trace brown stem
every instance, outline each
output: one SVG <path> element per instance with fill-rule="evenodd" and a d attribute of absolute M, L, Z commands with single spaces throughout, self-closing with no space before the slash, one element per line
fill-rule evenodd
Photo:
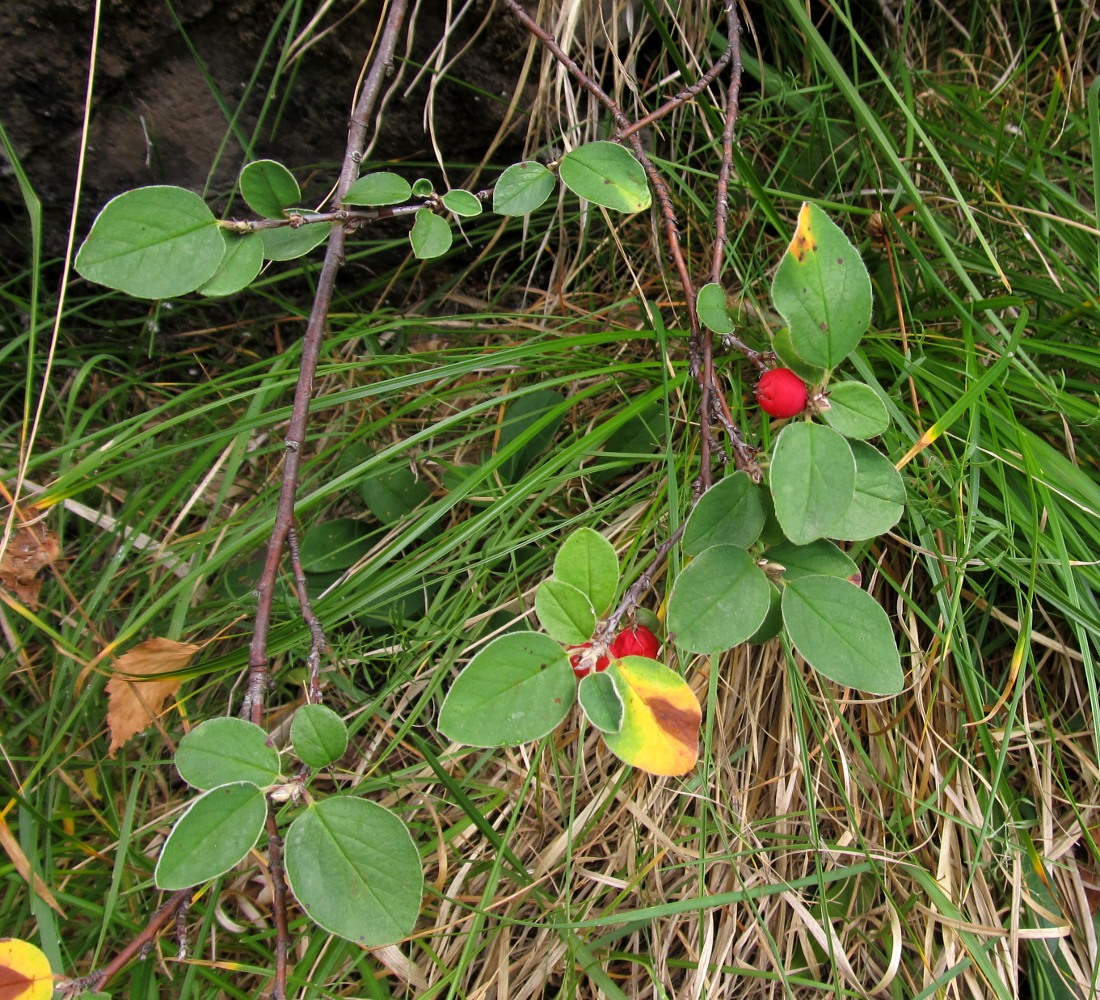
<path fill-rule="evenodd" d="M 275 962 L 275 975 L 270 996 L 272 1000 L 286 1000 L 290 941 L 288 914 L 288 893 L 283 856 L 283 843 L 274 813 L 273 805 L 269 804 L 266 822 L 268 838 L 268 868 L 272 883 L 273 903 L 273 914 L 276 931 Z"/>
<path fill-rule="evenodd" d="M 296 588 L 298 602 L 311 634 L 310 650 L 307 659 L 309 670 L 309 683 L 307 695 L 309 703 L 319 704 L 323 699 L 319 679 L 321 656 L 329 647 L 323 627 L 313 611 L 308 592 L 308 585 L 301 561 L 297 532 L 292 525 L 288 532 L 287 541 Z"/>

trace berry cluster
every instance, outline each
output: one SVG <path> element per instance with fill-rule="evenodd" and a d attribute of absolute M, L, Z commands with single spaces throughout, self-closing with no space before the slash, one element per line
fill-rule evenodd
<path fill-rule="evenodd" d="M 660 644 L 653 632 L 644 626 L 636 625 L 617 634 L 607 647 L 607 655 L 587 650 L 595 650 L 594 642 L 587 642 L 577 646 L 570 646 L 569 650 L 580 650 L 570 657 L 570 663 L 577 677 L 583 677 L 593 670 L 597 672 L 603 671 L 609 665 L 611 658 L 620 659 L 627 656 L 639 656 L 651 659 L 656 658 Z"/>

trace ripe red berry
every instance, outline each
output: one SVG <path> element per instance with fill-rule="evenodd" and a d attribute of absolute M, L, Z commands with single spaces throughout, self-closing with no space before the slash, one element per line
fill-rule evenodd
<path fill-rule="evenodd" d="M 594 668 L 596 672 L 602 671 L 609 665 L 610 659 L 605 655 L 594 656 L 596 654 L 584 652 L 593 648 L 593 642 L 586 642 L 577 646 L 569 646 L 569 650 L 580 650 L 570 657 L 570 663 L 577 678 L 583 678 Z"/>
<path fill-rule="evenodd" d="M 807 388 L 803 380 L 788 368 L 779 368 L 766 371 L 758 381 L 755 391 L 756 400 L 762 409 L 771 416 L 777 418 L 788 418 L 796 415 L 805 409 L 807 401 Z"/>
<path fill-rule="evenodd" d="M 652 631 L 643 625 L 637 625 L 633 628 L 624 630 L 617 635 L 609 645 L 609 650 L 612 656 L 619 658 L 627 656 L 639 656 L 651 659 L 656 659 L 660 645 L 659 641 Z"/>

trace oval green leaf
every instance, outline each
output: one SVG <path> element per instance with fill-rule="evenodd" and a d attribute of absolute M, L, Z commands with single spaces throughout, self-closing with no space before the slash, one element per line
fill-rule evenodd
<path fill-rule="evenodd" d="M 297 710 L 291 723 L 290 736 L 296 756 L 307 766 L 314 769 L 328 766 L 342 757 L 348 746 L 348 731 L 343 721 L 337 713 L 320 704 L 306 704 Z"/>
<path fill-rule="evenodd" d="M 128 191 L 112 199 L 100 212 L 76 257 L 75 268 L 84 278 L 122 291 L 135 297 L 153 299 L 182 295 L 198 289 L 215 274 L 225 251 L 225 244 L 216 219 L 199 196 L 185 189 L 169 186 L 151 186 Z"/>
<path fill-rule="evenodd" d="M 412 187 L 412 195 L 419 198 L 426 198 L 430 196 L 434 193 L 434 185 L 430 179 L 421 177 L 414 181 Z"/>
<path fill-rule="evenodd" d="M 791 342 L 790 331 L 788 327 L 782 327 L 774 332 L 772 339 L 772 346 L 777 357 L 785 367 L 789 368 L 793 371 L 809 385 L 817 385 L 824 381 L 826 374 L 826 369 L 809 364 L 798 355 Z"/>
<path fill-rule="evenodd" d="M 332 228 L 332 223 L 301 224 L 297 229 L 290 226 L 260 230 L 259 234 L 263 244 L 264 255 L 268 260 L 285 261 L 296 259 L 308 253 L 327 238 Z"/>
<path fill-rule="evenodd" d="M 483 205 L 477 197 L 469 192 L 461 189 L 455 189 L 448 192 L 442 196 L 443 205 L 456 216 L 465 217 L 475 217 L 483 213 Z"/>
<path fill-rule="evenodd" d="M 540 738 L 554 729 L 564 719 L 575 696 L 575 679 L 568 657 L 560 644 L 548 636 L 531 632 L 516 632 L 500 636 L 478 652 L 455 680 L 440 709 L 439 728 L 448 739 L 465 744 L 484 747 L 514 745 Z"/>
<path fill-rule="evenodd" d="M 591 639 L 596 625 L 596 614 L 587 595 L 576 587 L 559 579 L 551 578 L 538 586 L 535 597 L 535 610 L 540 623 L 549 635 L 560 643 L 579 644 Z"/>
<path fill-rule="evenodd" d="M 616 596 L 619 580 L 619 563 L 615 550 L 611 543 L 598 532 L 590 528 L 583 527 L 571 533 L 562 544 L 554 560 L 554 577 L 573 586 L 586 596 L 597 616 L 601 616 L 608 611 Z"/>
<path fill-rule="evenodd" d="M 678 646 L 693 652 L 711 652 L 728 649 L 746 640 L 758 630 L 768 611 L 770 585 L 764 573 L 744 549 L 733 545 L 719 545 L 706 549 L 683 569 L 676 580 L 669 602 L 667 620 L 670 635 Z"/>
<path fill-rule="evenodd" d="M 211 297 L 230 295 L 248 286 L 256 277 L 262 268 L 264 257 L 262 241 L 256 232 L 237 236 L 223 230 L 222 234 L 225 244 L 225 252 L 215 274 L 197 290 L 203 295 Z"/>
<path fill-rule="evenodd" d="M 626 213 L 634 213 L 648 208 L 651 203 L 651 195 L 644 169 L 637 159 L 623 146 L 607 141 L 597 141 L 579 147 L 566 154 L 560 161 L 559 175 L 563 183 L 578 196 L 602 207 Z"/>
<path fill-rule="evenodd" d="M 702 713 L 698 698 L 683 678 L 664 664 L 642 657 L 630 656 L 613 662 L 604 673 L 612 680 L 623 703 L 623 722 L 618 732 L 604 732 L 605 743 L 614 754 L 626 763 L 657 775 L 672 776 L 685 774 L 694 767 L 698 759 L 698 739 Z"/>
<path fill-rule="evenodd" d="M 535 459 L 549 446 L 563 420 L 565 397 L 554 389 L 536 389 L 516 399 L 509 404 L 505 412 L 498 437 L 498 452 L 502 452 L 511 444 L 521 438 L 526 438 L 525 443 L 501 463 L 499 473 L 505 483 L 514 483 Z"/>
<path fill-rule="evenodd" d="M 861 573 L 855 562 L 831 541 L 820 539 L 805 545 L 798 545 L 784 541 L 769 547 L 765 552 L 767 560 L 783 567 L 782 574 L 784 580 L 790 581 L 811 575 L 824 575 L 845 579 L 858 586 L 861 581 Z"/>
<path fill-rule="evenodd" d="M 873 388 L 863 383 L 848 381 L 830 385 L 827 399 L 830 406 L 822 411 L 822 416 L 826 423 L 838 432 L 849 438 L 865 440 L 883 434 L 889 426 L 890 418 L 885 405 Z"/>
<path fill-rule="evenodd" d="M 767 507 L 763 491 L 745 472 L 736 472 L 717 483 L 701 497 L 689 516 L 682 540 L 683 551 L 690 556 L 698 555 L 707 548 L 715 545 L 726 544 L 747 548 L 759 538 L 767 517 Z"/>
<path fill-rule="evenodd" d="M 381 171 L 361 176 L 351 185 L 343 200 L 345 204 L 372 207 L 399 204 L 409 200 L 412 195 L 412 187 L 403 177 L 391 172 Z"/>
<path fill-rule="evenodd" d="M 379 472 L 364 480 L 358 486 L 358 492 L 375 516 L 385 524 L 394 524 L 429 498 L 432 493 L 427 482 L 405 464 L 395 468 Z"/>
<path fill-rule="evenodd" d="M 308 916 L 323 929 L 363 947 L 376 947 L 401 940 L 413 930 L 420 910 L 423 888 L 423 876 L 419 853 L 405 824 L 389 810 L 361 798 L 328 798 L 298 816 L 286 832 L 285 863 L 289 886 Z"/>
<path fill-rule="evenodd" d="M 274 160 L 264 159 L 249 163 L 241 171 L 239 184 L 242 196 L 253 211 L 266 218 L 283 218 L 284 210 L 301 203 L 301 191 L 295 178 L 284 165 Z"/>
<path fill-rule="evenodd" d="M 735 322 L 729 311 L 726 292 L 722 285 L 713 282 L 705 285 L 699 290 L 697 297 L 697 308 L 699 319 L 708 329 L 717 334 L 726 334 L 732 332 L 735 327 Z"/>
<path fill-rule="evenodd" d="M 788 325 L 793 349 L 806 363 L 827 369 L 834 368 L 855 349 L 870 323 L 872 300 L 870 277 L 858 253 L 845 235 L 820 208 L 808 202 L 801 207 L 794 236 L 776 271 L 772 288 L 772 301 Z"/>
<path fill-rule="evenodd" d="M 162 890 L 173 891 L 206 882 L 228 871 L 241 861 L 255 845 L 263 829 L 267 813 L 267 802 L 262 790 L 250 782 L 238 782 L 213 788 L 196 799 L 178 819 L 163 847 L 154 874 L 155 885 Z"/>
<path fill-rule="evenodd" d="M 797 422 L 786 425 L 777 439 L 769 473 L 769 482 L 775 513 L 786 537 L 796 544 L 805 544 L 829 535 L 840 522 L 852 501 L 855 485 L 855 461 L 848 441 L 830 428 L 812 423 Z"/>
<path fill-rule="evenodd" d="M 204 791 L 235 782 L 247 782 L 262 787 L 274 784 L 278 779 L 280 771 L 279 753 L 268 742 L 268 735 L 261 727 L 243 719 L 224 717 L 204 721 L 181 739 L 175 757 L 175 764 L 183 780 L 193 787 Z"/>
<path fill-rule="evenodd" d="M 863 590 L 837 577 L 810 576 L 793 581 L 784 588 L 782 598 L 783 621 L 792 643 L 811 666 L 825 676 L 843 685 L 874 694 L 896 694 L 902 690 L 904 679 L 897 647 L 887 615 L 878 603 Z"/>
<path fill-rule="evenodd" d="M 623 701 L 614 682 L 606 670 L 587 674 L 578 684 L 578 700 L 586 716 L 592 724 L 606 734 L 619 732 L 623 726 L 624 710 Z"/>
<path fill-rule="evenodd" d="M 781 594 L 778 588 L 769 582 L 769 605 L 767 613 L 763 621 L 759 627 L 747 641 L 756 645 L 762 644 L 778 636 L 783 626 L 781 606 Z"/>
<path fill-rule="evenodd" d="M 851 446 L 856 465 L 856 472 L 853 499 L 842 519 L 830 532 L 830 537 L 853 541 L 877 537 L 895 526 L 904 511 L 906 493 L 903 479 L 893 463 L 872 446 L 860 441 L 852 441 Z"/>
<path fill-rule="evenodd" d="M 300 553 L 302 568 L 308 573 L 324 573 L 344 570 L 355 564 L 369 549 L 370 526 L 364 522 L 353 518 L 338 518 L 309 527 L 301 542 Z"/>
<path fill-rule="evenodd" d="M 525 161 L 510 166 L 502 173 L 494 188 L 493 199 L 493 210 L 498 214 L 506 216 L 523 216 L 538 209 L 550 196 L 554 189 L 556 181 L 554 174 L 546 167 L 535 161 Z"/>
<path fill-rule="evenodd" d="M 428 210 L 424 209 L 418 212 L 409 236 L 414 255 L 419 259 L 433 259 L 441 256 L 449 250 L 453 241 L 453 235 L 450 226 L 446 220 Z"/>

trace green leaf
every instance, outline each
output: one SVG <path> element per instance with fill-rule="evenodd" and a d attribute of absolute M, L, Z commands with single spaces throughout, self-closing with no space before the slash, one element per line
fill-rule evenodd
<path fill-rule="evenodd" d="M 372 529 L 365 522 L 351 518 L 338 518 L 317 524 L 309 528 L 301 541 L 300 552 L 302 567 L 308 573 L 325 573 L 345 570 L 356 563 L 367 552 Z"/>
<path fill-rule="evenodd" d="M 413 472 L 406 464 L 376 474 L 358 484 L 357 490 L 374 515 L 385 524 L 394 524 L 429 498 L 431 493 L 428 483 Z"/>
<path fill-rule="evenodd" d="M 895 526 L 903 513 L 906 497 L 904 481 L 894 465 L 874 447 L 861 441 L 852 441 L 851 446 L 856 465 L 856 473 L 853 499 L 841 520 L 830 532 L 830 537 L 853 541 L 877 537 Z"/>
<path fill-rule="evenodd" d="M 366 948 L 397 942 L 413 930 L 419 913 L 423 891 L 423 875 L 419 853 L 404 823 L 390 811 L 370 801 L 349 797 L 326 798 L 297 817 L 287 832 L 285 847 L 286 875 L 292 892 L 310 919 L 324 930 Z"/>
<path fill-rule="evenodd" d="M 829 426 L 846 437 L 865 440 L 880 435 L 888 428 L 890 420 L 887 408 L 874 389 L 863 383 L 849 381 L 832 384 L 829 388 L 827 399 L 829 406 L 822 411 L 822 417 Z"/>
<path fill-rule="evenodd" d="M 589 673 L 581 679 L 578 688 L 578 700 L 586 716 L 593 725 L 604 733 L 618 733 L 623 726 L 624 710 L 623 700 L 611 676 L 605 671 Z"/>
<path fill-rule="evenodd" d="M 840 522 L 852 501 L 855 484 L 855 461 L 848 441 L 830 428 L 812 423 L 797 422 L 786 425 L 777 439 L 769 473 L 769 482 L 776 516 L 787 538 L 797 544 L 805 544 L 829 535 Z"/>
<path fill-rule="evenodd" d="M 503 461 L 500 467 L 500 477 L 506 483 L 516 482 L 529 466 L 551 443 L 564 417 L 559 411 L 566 398 L 554 389 L 537 389 L 518 398 L 509 404 L 503 418 L 498 438 L 498 451 L 502 451 L 513 442 L 537 428 L 524 445 L 516 452 Z"/>
<path fill-rule="evenodd" d="M 869 275 L 857 251 L 845 235 L 820 208 L 808 202 L 801 208 L 794 237 L 782 259 L 773 280 L 772 298 L 776 308 L 788 325 L 793 349 L 807 363 L 827 369 L 834 368 L 855 349 L 870 323 L 872 299 Z"/>
<path fill-rule="evenodd" d="M 635 213 L 648 208 L 651 203 L 651 195 L 644 169 L 636 158 L 623 146 L 607 141 L 598 141 L 577 147 L 560 160 L 559 175 L 563 183 L 578 196 L 600 206 L 625 213 Z"/>
<path fill-rule="evenodd" d="M 223 230 L 222 234 L 225 244 L 225 252 L 214 275 L 198 289 L 200 294 L 211 297 L 223 296 L 232 294 L 248 286 L 256 278 L 262 267 L 264 258 L 262 241 L 256 233 L 236 235 Z"/>
<path fill-rule="evenodd" d="M 426 198 L 432 195 L 434 191 L 434 184 L 428 179 L 422 177 L 415 180 L 412 186 L 412 195 L 419 198 Z"/>
<path fill-rule="evenodd" d="M 522 216 L 534 211 L 544 204 L 554 190 L 556 179 L 553 173 L 539 162 L 525 161 L 510 166 L 502 173 L 494 188 L 493 199 L 493 210 L 498 214 L 506 216 Z"/>
<path fill-rule="evenodd" d="M 175 763 L 180 775 L 190 786 L 204 791 L 235 782 L 248 782 L 261 788 L 277 782 L 280 772 L 279 753 L 268 742 L 268 735 L 261 727 L 243 719 L 224 717 L 204 721 L 181 739 L 175 757 Z"/>
<path fill-rule="evenodd" d="M 762 623 L 747 641 L 752 644 L 758 645 L 768 641 L 778 636 L 782 629 L 783 623 L 781 605 L 781 594 L 778 588 L 769 582 L 769 604 L 767 613 Z"/>
<path fill-rule="evenodd" d="M 264 255 L 268 260 L 285 261 L 296 259 L 308 253 L 327 238 L 332 228 L 332 223 L 315 223 L 302 225 L 296 228 L 289 226 L 272 229 L 258 230 L 263 244 Z"/>
<path fill-rule="evenodd" d="M 845 579 L 858 586 L 861 579 L 861 573 L 854 561 L 832 542 L 820 539 L 805 545 L 796 545 L 785 540 L 766 549 L 767 561 L 783 566 L 783 579 L 789 582 L 810 575 L 824 575 Z"/>
<path fill-rule="evenodd" d="M 112 199 L 100 212 L 76 257 L 75 268 L 84 278 L 140 298 L 168 298 L 194 291 L 210 280 L 217 270 L 226 247 L 216 219 L 199 196 L 185 189 L 169 186 L 151 186 L 128 191 Z"/>
<path fill-rule="evenodd" d="M 727 334 L 733 331 L 735 327 L 734 317 L 729 313 L 726 291 L 722 285 L 713 282 L 705 285 L 699 290 L 697 297 L 697 310 L 700 321 L 711 331 L 718 334 Z"/>
<path fill-rule="evenodd" d="M 307 704 L 300 707 L 295 713 L 291 724 L 290 737 L 296 755 L 307 766 L 314 769 L 325 767 L 340 759 L 348 747 L 348 733 L 346 725 L 337 713 L 320 704 Z"/>
<path fill-rule="evenodd" d="M 904 680 L 898 651 L 889 620 L 885 612 L 870 595 L 846 581 L 834 577 L 808 576 L 791 582 L 783 589 L 782 606 L 784 624 L 791 641 L 799 652 L 814 669 L 840 684 L 873 694 L 896 694 L 902 690 Z"/>
<path fill-rule="evenodd" d="M 702 496 L 691 512 L 683 535 L 682 546 L 685 553 L 694 557 L 713 545 L 726 544 L 747 548 L 757 541 L 765 524 L 767 509 L 763 492 L 745 472 L 736 472 L 717 483 Z"/>
<path fill-rule="evenodd" d="M 540 584 L 535 594 L 535 610 L 540 623 L 549 635 L 561 643 L 580 644 L 592 638 L 596 622 L 596 614 L 587 595 L 576 587 L 559 579 L 551 578 Z"/>
<path fill-rule="evenodd" d="M 809 364 L 798 355 L 791 342 L 790 331 L 788 327 L 782 327 L 774 332 L 772 339 L 772 347 L 779 361 L 793 371 L 809 385 L 817 385 L 824 381 L 827 372 L 824 368 Z"/>
<path fill-rule="evenodd" d="M 768 611 L 770 585 L 765 575 L 743 548 L 731 545 L 718 545 L 705 550 L 683 569 L 677 578 L 669 601 L 667 618 L 670 636 L 680 648 L 695 652 L 711 652 L 728 649 L 746 640 L 758 630 Z"/>
<path fill-rule="evenodd" d="M 614 548 L 609 541 L 593 529 L 581 528 L 574 531 L 565 539 L 555 557 L 553 573 L 556 578 L 573 586 L 586 596 L 597 615 L 602 616 L 610 607 L 615 598 L 619 582 L 619 563 Z"/>
<path fill-rule="evenodd" d="M 249 163 L 241 171 L 239 184 L 242 196 L 253 211 L 266 218 L 283 218 L 284 210 L 301 203 L 301 191 L 295 178 L 284 165 L 274 160 L 264 159 Z"/>
<path fill-rule="evenodd" d="M 453 241 L 453 235 L 450 226 L 446 220 L 426 209 L 416 213 L 416 219 L 410 232 L 409 236 L 414 255 L 419 259 L 433 259 L 441 256 L 449 250 Z"/>
<path fill-rule="evenodd" d="M 480 200 L 474 195 L 462 189 L 455 189 L 448 192 L 442 196 L 442 202 L 445 207 L 456 216 L 465 217 L 475 217 L 483 213 L 483 206 Z"/>
<path fill-rule="evenodd" d="M 548 636 L 532 632 L 516 632 L 500 636 L 479 651 L 455 680 L 440 709 L 439 728 L 449 740 L 484 747 L 513 745 L 541 738 L 554 729 L 564 719 L 575 696 L 575 679 L 568 657 L 560 644 Z"/>
<path fill-rule="evenodd" d="M 256 844 L 263 829 L 267 813 L 267 802 L 262 790 L 250 782 L 240 782 L 218 786 L 206 792 L 195 800 L 178 819 L 163 847 L 154 874 L 154 882 L 160 890 L 173 891 L 206 882 L 228 871 L 241 861 Z"/>
<path fill-rule="evenodd" d="M 381 171 L 363 175 L 353 182 L 343 200 L 347 205 L 375 207 L 399 204 L 409 200 L 412 195 L 412 187 L 403 177 L 391 172 Z"/>

